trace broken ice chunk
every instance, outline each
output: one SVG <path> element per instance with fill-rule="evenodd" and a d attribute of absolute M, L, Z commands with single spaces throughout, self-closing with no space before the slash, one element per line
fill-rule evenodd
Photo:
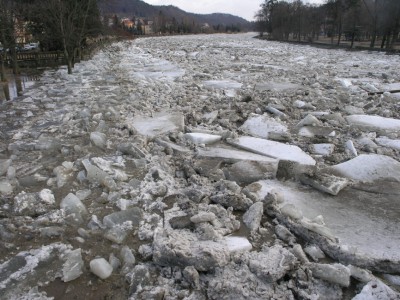
<path fill-rule="evenodd" d="M 368 182 L 372 182 L 378 180 L 386 180 L 400 182 L 400 163 L 392 158 L 387 156 L 382 155 L 370 154 L 368 155 L 362 154 L 353 159 L 329 168 L 331 170 L 337 174 L 341 176 L 355 180 L 363 181 Z"/>
<path fill-rule="evenodd" d="M 97 258 L 90 261 L 90 268 L 91 272 L 102 279 L 106 279 L 111 276 L 111 275 L 113 271 L 113 267 L 103 258 Z"/>
<path fill-rule="evenodd" d="M 282 143 L 277 142 L 253 137 L 244 136 L 236 139 L 228 140 L 229 143 L 233 145 L 252 152 L 259 154 L 264 155 L 282 160 L 286 160 L 293 161 L 306 165 L 315 165 L 316 161 L 302 150 L 298 147 L 294 145 L 289 145 Z"/>
<path fill-rule="evenodd" d="M 73 280 L 79 277 L 83 273 L 82 269 L 84 265 L 81 254 L 81 249 L 77 249 L 67 253 L 65 256 L 66 261 L 63 266 L 63 276 L 62 280 L 65 282 L 68 282 Z"/>
<path fill-rule="evenodd" d="M 347 287 L 350 285 L 350 270 L 346 267 L 340 264 L 320 264 L 314 263 L 310 265 L 313 276 L 335 284 L 339 284 L 340 286 Z"/>
<path fill-rule="evenodd" d="M 275 136 L 279 135 L 283 136 L 288 134 L 288 128 L 284 125 L 277 121 L 265 115 L 258 115 L 252 114 L 240 128 L 240 129 L 249 134 L 256 137 L 265 138 L 270 138 L 271 133 L 275 133 Z"/>
<path fill-rule="evenodd" d="M 5 159 L 0 159 L 0 176 L 3 176 L 7 171 L 11 164 L 12 160 L 11 159 L 3 160 Z"/>
<path fill-rule="evenodd" d="M 323 125 L 321 121 L 319 120 L 314 116 L 310 114 L 309 114 L 297 124 L 296 127 L 299 128 L 306 126 L 321 126 Z"/>
<path fill-rule="evenodd" d="M 234 253 L 249 251 L 252 249 L 252 245 L 250 243 L 247 238 L 235 236 L 229 236 L 224 238 L 226 244 L 229 252 Z"/>
<path fill-rule="evenodd" d="M 107 141 L 106 136 L 104 133 L 98 132 L 92 132 L 90 135 L 90 140 L 91 140 L 93 144 L 102 149 L 105 149 L 106 147 L 106 143 Z"/>
<path fill-rule="evenodd" d="M 220 141 L 222 137 L 218 135 L 214 135 L 202 133 L 186 133 L 184 136 L 185 138 L 189 140 L 195 144 L 204 144 L 206 145 L 214 143 Z"/>
<path fill-rule="evenodd" d="M 128 221 L 132 222 L 132 226 L 137 227 L 135 226 L 139 226 L 139 224 L 142 218 L 142 214 L 140 209 L 136 207 L 130 209 L 118 212 L 113 213 L 104 217 L 103 220 L 104 225 L 108 227 L 108 228 L 112 228 L 117 225 L 121 225 L 126 222 Z"/>
<path fill-rule="evenodd" d="M 348 179 L 339 177 L 333 175 L 325 174 L 316 174 L 312 176 L 306 174 L 302 174 L 298 177 L 302 183 L 309 185 L 320 191 L 336 196 L 339 192 L 350 184 L 350 182 Z"/>
<path fill-rule="evenodd" d="M 314 144 L 310 146 L 310 152 L 314 154 L 325 156 L 329 156 L 330 155 L 334 152 L 335 146 L 334 144 Z"/>
<path fill-rule="evenodd" d="M 358 156 L 358 154 L 353 142 L 354 141 L 348 140 L 345 144 L 346 149 L 345 151 L 349 154 L 354 157 Z"/>
<path fill-rule="evenodd" d="M 250 230 L 253 231 L 257 230 L 260 226 L 260 223 L 263 215 L 264 209 L 263 203 L 261 202 L 256 202 L 249 208 L 243 216 L 243 221 Z"/>
<path fill-rule="evenodd" d="M 61 201 L 60 205 L 61 209 L 65 209 L 66 215 L 73 215 L 77 220 L 81 221 L 83 215 L 87 214 L 87 211 L 85 206 L 77 196 L 76 197 L 73 193 L 70 193 Z"/>
<path fill-rule="evenodd" d="M 400 295 L 388 286 L 383 283 L 382 281 L 378 280 L 374 280 L 365 285 L 361 292 L 352 299 L 353 300 L 366 300 L 387 299 L 399 299 Z"/>
<path fill-rule="evenodd" d="M 8 180 L 0 180 L 0 193 L 4 195 L 8 195 L 12 193 L 13 191 L 13 187 Z"/>
<path fill-rule="evenodd" d="M 88 159 L 86 159 L 82 161 L 82 163 L 87 171 L 87 177 L 90 182 L 99 183 L 103 185 L 109 189 L 110 190 L 115 190 L 117 187 L 115 181 L 105 172 L 99 168 L 91 164 Z"/>
<path fill-rule="evenodd" d="M 356 127 L 362 130 L 376 131 L 381 133 L 392 132 L 399 132 L 400 128 L 400 120 L 396 119 L 382 117 L 378 116 L 366 115 L 352 115 L 345 117 L 346 121 L 352 126 Z"/>

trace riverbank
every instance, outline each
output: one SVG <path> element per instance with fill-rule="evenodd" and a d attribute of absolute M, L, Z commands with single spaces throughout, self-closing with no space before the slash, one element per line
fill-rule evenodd
<path fill-rule="evenodd" d="M 353 51 L 362 51 L 381 52 L 389 54 L 400 54 L 400 45 L 396 44 L 393 49 L 380 48 L 380 41 L 376 41 L 376 46 L 371 49 L 369 41 L 355 41 L 353 47 L 351 47 L 351 41 L 342 40 L 338 46 L 336 39 L 332 42 L 330 38 L 321 38 L 319 39 L 312 42 L 306 41 L 300 41 L 292 39 L 287 40 L 283 41 L 276 41 L 279 42 L 297 45 L 305 45 L 325 49 L 343 49 Z M 262 40 L 272 40 L 265 36 L 261 37 L 259 35 L 255 37 Z"/>

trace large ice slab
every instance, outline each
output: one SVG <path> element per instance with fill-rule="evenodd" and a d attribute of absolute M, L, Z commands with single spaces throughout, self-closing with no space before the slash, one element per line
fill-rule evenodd
<path fill-rule="evenodd" d="M 197 151 L 197 157 L 202 158 L 211 158 L 222 159 L 226 162 L 231 163 L 242 161 L 254 161 L 265 162 L 278 165 L 278 160 L 270 157 L 245 151 L 215 147 L 210 148 L 199 148 Z"/>
<path fill-rule="evenodd" d="M 260 83 L 256 84 L 255 88 L 260 91 L 265 91 L 269 90 L 276 91 L 284 91 L 297 89 L 301 87 L 300 85 L 291 83 L 289 82 L 269 82 L 265 83 Z"/>
<path fill-rule="evenodd" d="M 257 138 L 245 136 L 236 139 L 228 140 L 229 143 L 240 148 L 259 154 L 264 155 L 281 160 L 287 160 L 297 162 L 301 164 L 308 165 L 314 165 L 317 163 L 313 158 L 298 147 L 293 145 L 289 145 L 273 141 Z"/>
<path fill-rule="evenodd" d="M 334 171 L 335 174 L 355 180 L 363 181 L 368 182 L 372 182 L 378 180 L 382 181 L 384 180 L 395 181 L 400 182 L 400 162 L 397 161 L 390 157 L 382 155 L 371 154 L 367 155 L 363 154 L 355 158 L 343 163 L 334 166 L 329 169 Z"/>
<path fill-rule="evenodd" d="M 288 133 L 288 128 L 284 125 L 265 115 L 258 115 L 252 114 L 240 128 L 240 129 L 249 134 L 256 137 L 265 138 L 269 138 L 270 133 L 274 133 L 278 135 L 284 135 Z"/>
<path fill-rule="evenodd" d="M 366 130 L 382 132 L 396 132 L 400 131 L 400 120 L 391 118 L 387 118 L 379 116 L 365 115 L 351 115 L 345 117 L 346 121 L 352 126 L 356 127 L 363 130 Z"/>
<path fill-rule="evenodd" d="M 184 127 L 184 118 L 183 114 L 179 113 L 173 113 L 164 112 L 155 114 L 151 117 L 139 116 L 135 116 L 133 119 L 133 127 L 141 134 L 146 136 L 153 137 L 164 134 L 168 132 L 175 131 L 183 131 Z"/>
<path fill-rule="evenodd" d="M 281 206 L 293 205 L 302 212 L 303 217 L 313 220 L 322 214 L 325 225 L 338 240 L 341 247 L 334 251 L 348 249 L 344 259 L 349 259 L 349 263 L 355 262 L 362 263 L 369 267 L 377 267 L 386 260 L 390 261 L 391 268 L 400 270 L 400 253 L 397 248 L 400 243 L 400 225 L 398 221 L 400 214 L 397 195 L 381 195 L 349 188 L 342 190 L 340 194 L 334 197 L 311 189 L 306 189 L 302 186 L 293 182 L 280 182 L 272 180 L 258 181 L 262 188 L 256 193 L 261 200 L 271 192 L 280 194 L 284 200 Z"/>
<path fill-rule="evenodd" d="M 219 89 L 240 89 L 242 86 L 242 84 L 238 82 L 231 80 L 207 80 L 209 81 L 204 81 L 204 83 L 205 87 Z"/>
<path fill-rule="evenodd" d="M 376 138 L 375 141 L 376 141 L 378 145 L 394 149 L 400 151 L 400 141 L 399 139 L 395 140 L 383 137 L 381 138 Z"/>

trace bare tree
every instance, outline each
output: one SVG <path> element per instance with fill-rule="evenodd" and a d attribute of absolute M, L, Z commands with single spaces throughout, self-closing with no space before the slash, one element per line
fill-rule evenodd
<path fill-rule="evenodd" d="M 82 43 L 85 37 L 91 34 L 91 30 L 101 28 L 101 24 L 96 0 L 70 0 L 66 1 L 60 0 L 34 0 L 30 7 L 28 19 L 30 20 L 33 30 L 45 44 L 59 45 L 62 49 L 67 62 L 68 69 L 68 73 L 71 74 L 76 54 L 80 51 Z"/>

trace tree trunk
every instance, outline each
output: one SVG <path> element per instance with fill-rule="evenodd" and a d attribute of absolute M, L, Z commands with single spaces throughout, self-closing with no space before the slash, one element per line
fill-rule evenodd
<path fill-rule="evenodd" d="M 14 75 L 18 75 L 19 73 L 18 63 L 17 59 L 17 55 L 15 47 L 15 45 L 12 45 L 11 54 L 12 52 L 12 63 L 13 73 Z"/>
<path fill-rule="evenodd" d="M 391 40 L 391 32 L 389 31 L 387 35 L 386 44 L 386 45 L 385 49 L 389 49 L 390 48 Z"/>
<path fill-rule="evenodd" d="M 371 38 L 370 48 L 374 48 L 375 47 L 376 37 L 376 31 L 374 31 Z"/>
<path fill-rule="evenodd" d="M 387 37 L 385 33 L 382 38 L 382 40 L 380 48 L 383 49 L 385 45 L 386 41 L 386 37 Z"/>
<path fill-rule="evenodd" d="M 6 80 L 5 70 L 4 61 L 4 57 L 5 53 L 0 53 L 0 80 L 1 82 L 5 82 Z"/>
<path fill-rule="evenodd" d="M 397 40 L 398 34 L 399 36 L 399 32 L 397 29 L 393 34 L 389 48 L 392 49 L 394 49 L 395 44 Z"/>
<path fill-rule="evenodd" d="M 342 23 L 340 19 L 340 21 L 338 31 L 338 38 L 337 45 L 340 45 L 342 34 Z"/>
<path fill-rule="evenodd" d="M 65 59 L 67 63 L 68 74 L 72 74 L 72 60 L 67 50 L 68 49 L 64 49 L 64 53 Z"/>

